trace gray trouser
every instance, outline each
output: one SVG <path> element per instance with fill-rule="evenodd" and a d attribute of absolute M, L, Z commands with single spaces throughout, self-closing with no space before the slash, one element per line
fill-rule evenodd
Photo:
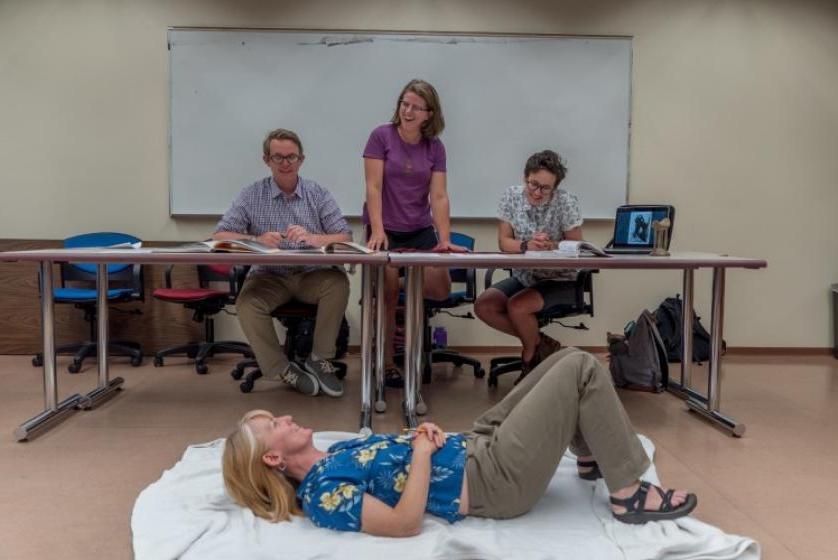
<path fill-rule="evenodd" d="M 312 354 L 320 359 L 334 358 L 336 340 L 349 298 L 349 282 L 345 272 L 339 269 L 327 268 L 286 276 L 280 276 L 265 272 L 249 275 L 236 301 L 236 306 L 240 325 L 254 353 L 260 368 L 266 377 L 278 376 L 288 365 L 287 358 L 279 343 L 271 314 L 277 307 L 295 299 L 301 302 L 317 305 L 316 321 L 313 336 Z"/>
<path fill-rule="evenodd" d="M 526 513 L 540 499 L 553 475 L 567 446 L 578 456 L 593 455 L 611 492 L 635 483 L 650 464 L 614 389 L 609 373 L 594 356 L 575 348 L 566 348 L 550 356 L 540 364 L 501 401 L 476 420 L 467 445 L 468 457 L 466 467 L 471 515 L 496 518 L 508 518 Z"/>

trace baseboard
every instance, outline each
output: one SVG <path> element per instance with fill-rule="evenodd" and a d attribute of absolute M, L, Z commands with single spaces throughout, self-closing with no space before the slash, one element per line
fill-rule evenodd
<path fill-rule="evenodd" d="M 727 346 L 726 355 L 749 356 L 822 356 L 835 354 L 833 348 L 825 347 L 733 347 Z M 520 352 L 520 346 L 448 346 L 449 349 L 467 354 L 513 355 Z M 579 346 L 580 349 L 596 354 L 607 353 L 607 346 Z M 360 353 L 360 345 L 350 345 L 348 351 L 354 354 Z"/>

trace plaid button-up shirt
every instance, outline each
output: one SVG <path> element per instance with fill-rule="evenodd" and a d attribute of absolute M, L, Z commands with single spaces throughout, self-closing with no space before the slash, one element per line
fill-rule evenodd
<path fill-rule="evenodd" d="M 217 224 L 216 232 L 233 232 L 258 236 L 267 232 L 285 232 L 289 226 L 298 225 L 315 234 L 327 234 L 352 233 L 336 202 L 328 190 L 313 181 L 300 177 L 293 193 L 285 194 L 281 191 L 271 175 L 244 188 Z M 317 266 L 258 266 L 253 269 L 284 276 L 314 270 Z M 284 240 L 279 247 L 286 249 L 302 249 L 303 244 Z"/>

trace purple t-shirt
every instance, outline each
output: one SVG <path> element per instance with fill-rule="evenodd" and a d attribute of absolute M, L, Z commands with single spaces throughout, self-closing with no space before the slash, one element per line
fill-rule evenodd
<path fill-rule="evenodd" d="M 444 145 L 439 138 L 423 139 L 417 144 L 408 144 L 401 139 L 395 125 L 388 123 L 373 129 L 365 148 L 363 158 L 384 159 L 384 166 L 382 190 L 382 218 L 385 231 L 410 232 L 422 229 L 432 225 L 429 197 L 432 172 L 446 172 L 446 157 Z M 365 225 L 370 223 L 366 203 L 363 212 L 363 221 Z"/>

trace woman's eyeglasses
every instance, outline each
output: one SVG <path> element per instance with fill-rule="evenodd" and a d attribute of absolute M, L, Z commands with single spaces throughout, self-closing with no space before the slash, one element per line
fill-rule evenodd
<path fill-rule="evenodd" d="M 301 161 L 302 157 L 297 154 L 292 154 L 284 156 L 278 154 L 274 154 L 269 157 L 270 161 L 278 165 L 285 161 L 291 164 L 294 164 Z"/>
<path fill-rule="evenodd" d="M 526 184 L 529 190 L 534 193 L 538 191 L 543 195 L 546 196 L 550 196 L 555 189 L 553 186 L 543 185 L 535 181 L 527 180 Z"/>
<path fill-rule="evenodd" d="M 426 107 L 421 107 L 402 100 L 400 103 L 401 108 L 406 111 L 411 110 L 415 112 L 427 112 L 430 110 Z"/>

